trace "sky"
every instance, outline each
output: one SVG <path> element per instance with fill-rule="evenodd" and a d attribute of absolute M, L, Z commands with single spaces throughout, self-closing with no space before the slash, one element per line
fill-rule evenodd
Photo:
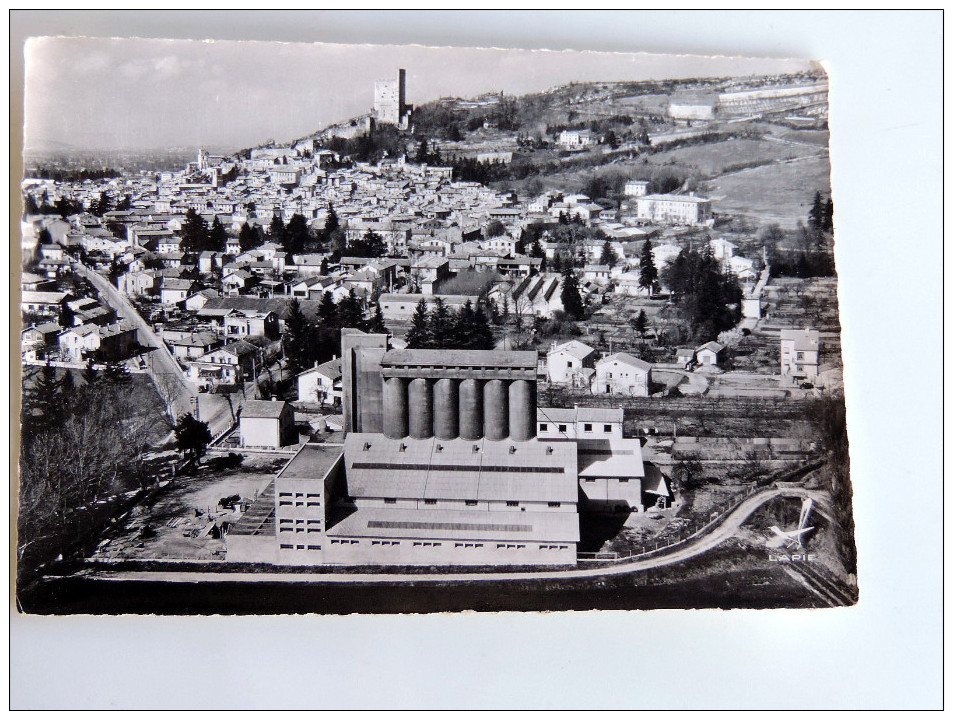
<path fill-rule="evenodd" d="M 236 148 L 256 145 L 270 139 L 281 142 L 312 133 L 328 124 L 369 111 L 373 104 L 373 81 L 395 77 L 398 66 L 407 69 L 407 101 L 418 104 L 444 96 L 470 97 L 489 90 L 521 95 L 576 81 L 609 81 L 783 73 L 809 69 L 809 61 L 674 55 L 376 45 L 313 44 L 249 41 L 64 38 L 29 39 L 25 51 L 25 149 L 44 147 L 54 142 L 89 149 L 144 148 L 203 145 Z"/>

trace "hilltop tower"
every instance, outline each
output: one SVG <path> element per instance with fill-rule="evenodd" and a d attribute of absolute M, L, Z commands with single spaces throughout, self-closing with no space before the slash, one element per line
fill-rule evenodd
<path fill-rule="evenodd" d="M 406 70 L 400 67 L 397 79 L 382 80 L 375 82 L 374 107 L 375 118 L 380 123 L 387 123 L 395 125 L 403 129 L 407 129 L 409 122 L 409 116 L 413 107 L 406 103 Z"/>

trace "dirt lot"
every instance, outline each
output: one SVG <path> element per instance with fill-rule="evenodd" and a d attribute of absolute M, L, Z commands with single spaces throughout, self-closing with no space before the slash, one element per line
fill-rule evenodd
<path fill-rule="evenodd" d="M 273 475 L 288 459 L 267 455 L 246 455 L 241 464 L 221 467 L 219 463 L 226 462 L 224 458 L 209 457 L 196 473 L 181 475 L 147 502 L 134 508 L 124 523 L 123 530 L 102 542 L 96 552 L 97 556 L 121 559 L 211 560 L 224 558 L 225 545 L 222 539 L 213 537 L 207 530 L 212 522 L 208 514 L 212 512 L 212 519 L 230 520 L 238 515 L 217 508 L 221 498 L 238 494 L 251 500 L 270 483 Z"/>

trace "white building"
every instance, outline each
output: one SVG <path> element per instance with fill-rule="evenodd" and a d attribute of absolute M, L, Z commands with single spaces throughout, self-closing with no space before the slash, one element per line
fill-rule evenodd
<path fill-rule="evenodd" d="M 594 348 L 576 340 L 572 340 L 561 344 L 554 344 L 547 355 L 547 374 L 550 383 L 569 384 L 574 387 L 588 387 L 591 378 L 595 372 L 594 367 L 597 354 Z"/>
<path fill-rule="evenodd" d="M 342 400 L 342 386 L 341 359 L 337 358 L 317 365 L 299 374 L 297 380 L 298 401 L 317 403 L 332 407 L 340 407 Z"/>
<path fill-rule="evenodd" d="M 595 364 L 596 371 L 592 386 L 592 393 L 597 394 L 617 394 L 646 397 L 650 394 L 652 365 L 627 353 L 618 353 L 604 358 Z"/>
<path fill-rule="evenodd" d="M 819 372 L 819 351 L 820 335 L 818 331 L 809 329 L 797 330 L 782 329 L 780 333 L 780 353 L 782 382 L 789 385 L 807 382 L 813 384 L 817 379 Z"/>
<path fill-rule="evenodd" d="M 712 217 L 711 200 L 693 195 L 654 194 L 636 198 L 637 217 L 642 219 L 669 224 L 696 225 L 707 223 Z"/>

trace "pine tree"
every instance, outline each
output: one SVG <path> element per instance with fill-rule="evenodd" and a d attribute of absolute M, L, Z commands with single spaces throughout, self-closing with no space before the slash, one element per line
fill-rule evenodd
<path fill-rule="evenodd" d="M 378 303 L 375 309 L 374 315 L 367 321 L 367 331 L 370 333 L 377 333 L 379 334 L 388 333 L 383 318 L 380 304 Z"/>
<path fill-rule="evenodd" d="M 326 328 L 335 329 L 339 328 L 337 308 L 330 291 L 325 291 L 322 296 L 318 309 L 318 316 L 321 326 Z"/>
<path fill-rule="evenodd" d="M 433 312 L 430 316 L 430 329 L 432 343 L 431 348 L 453 348 L 455 341 L 455 327 L 453 318 L 448 307 L 441 297 L 434 298 Z"/>
<path fill-rule="evenodd" d="M 351 289 L 346 297 L 338 304 L 337 313 L 337 318 L 340 328 L 362 328 L 364 325 L 364 309 L 362 304 L 357 298 L 353 289 Z"/>
<path fill-rule="evenodd" d="M 316 336 L 313 325 L 308 319 L 301 309 L 300 302 L 296 299 L 292 299 L 285 321 L 285 328 L 282 338 L 282 344 L 284 353 L 291 375 L 295 376 L 311 366 L 313 359 L 313 344 Z"/>
<path fill-rule="evenodd" d="M 303 215 L 295 213 L 290 219 L 284 231 L 284 238 L 283 245 L 286 251 L 289 256 L 302 253 L 310 240 L 311 236 L 307 221 Z"/>
<path fill-rule="evenodd" d="M 580 320 L 584 318 L 584 306 L 579 291 L 577 279 L 571 265 L 564 270 L 562 280 L 561 300 L 563 305 L 564 312 L 573 320 Z"/>
<path fill-rule="evenodd" d="M 639 313 L 632 323 L 634 330 L 640 335 L 640 339 L 644 339 L 645 334 L 648 328 L 648 320 L 644 309 L 641 309 Z"/>
<path fill-rule="evenodd" d="M 277 244 L 284 245 L 285 239 L 284 233 L 285 231 L 285 225 L 280 215 L 276 212 L 273 216 L 269 227 L 268 234 L 269 240 Z"/>
<path fill-rule="evenodd" d="M 207 246 L 210 250 L 219 252 L 224 251 L 228 235 L 224 227 L 221 223 L 216 215 L 210 228 Z"/>
<path fill-rule="evenodd" d="M 323 233 L 323 240 L 326 241 L 330 239 L 334 232 L 338 230 L 340 226 L 339 219 L 333 207 L 329 202 Z"/>
<path fill-rule="evenodd" d="M 826 231 L 833 231 L 833 224 L 834 206 L 832 196 L 830 196 L 824 208 L 823 229 Z"/>
<path fill-rule="evenodd" d="M 612 268 L 617 264 L 618 258 L 616 253 L 612 246 L 610 241 L 606 239 L 603 244 L 600 259 L 600 264 L 608 266 Z"/>
<path fill-rule="evenodd" d="M 658 288 L 658 270 L 655 264 L 650 240 L 646 239 L 640 257 L 640 268 L 639 283 L 640 287 L 648 290 L 650 295 Z"/>
<path fill-rule="evenodd" d="M 492 350 L 495 345 L 495 340 L 489 323 L 489 319 L 484 309 L 478 306 L 474 312 L 472 335 L 470 342 L 470 347 L 474 349 L 487 350 Z"/>
<path fill-rule="evenodd" d="M 430 317 L 425 300 L 421 299 L 418 303 L 411 320 L 411 326 L 406 336 L 407 346 L 409 348 L 419 349 L 432 347 L 432 343 L 430 331 Z"/>
<path fill-rule="evenodd" d="M 206 222 L 193 208 L 189 208 L 186 213 L 185 219 L 182 228 L 182 247 L 185 252 L 195 253 L 206 249 L 208 244 L 209 230 Z"/>
<path fill-rule="evenodd" d="M 563 262 L 561 254 L 557 252 L 554 256 L 552 264 L 552 270 L 557 273 L 561 273 L 563 269 Z"/>

